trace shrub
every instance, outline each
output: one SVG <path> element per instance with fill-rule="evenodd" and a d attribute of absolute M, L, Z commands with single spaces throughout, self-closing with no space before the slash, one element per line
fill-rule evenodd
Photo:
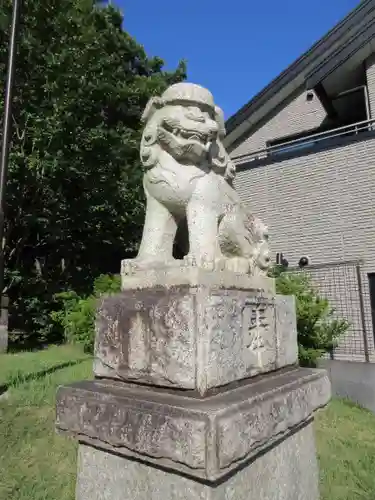
<path fill-rule="evenodd" d="M 95 280 L 92 294 L 86 297 L 81 297 L 74 291 L 63 292 L 55 295 L 55 300 L 61 304 L 60 310 L 51 314 L 53 322 L 64 329 L 66 341 L 70 343 L 77 343 L 83 345 L 85 352 L 93 352 L 95 336 L 95 314 L 97 299 L 104 294 L 112 294 L 120 291 L 121 287 L 120 277 L 117 275 L 101 275 Z"/>
<path fill-rule="evenodd" d="M 334 317 L 334 310 L 330 305 L 328 300 L 320 296 L 318 292 L 313 285 L 309 276 L 303 272 L 291 273 L 293 272 L 283 272 L 281 266 L 273 269 L 272 274 L 276 279 L 276 287 L 277 293 L 284 295 L 294 295 L 296 299 L 297 329 L 298 335 L 299 361 L 301 366 L 308 366 L 312 367 L 316 366 L 318 360 L 324 353 L 329 352 L 335 347 L 340 336 L 344 334 L 349 328 L 349 323 L 344 319 L 338 319 Z"/>

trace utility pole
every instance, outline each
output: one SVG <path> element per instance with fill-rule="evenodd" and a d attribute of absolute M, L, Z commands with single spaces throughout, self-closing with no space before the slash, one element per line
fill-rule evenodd
<path fill-rule="evenodd" d="M 21 0 L 13 0 L 12 9 L 12 18 L 9 45 L 7 74 L 6 81 L 4 106 L 2 140 L 0 162 L 0 289 L 1 305 L 0 328 L 0 338 L 2 334 L 1 330 L 4 329 L 4 315 L 7 315 L 7 308 L 8 302 L 6 297 L 3 301 L 4 277 L 4 224 L 5 220 L 4 213 L 4 204 L 6 188 L 11 132 L 12 110 L 12 100 L 15 65 L 15 51 L 17 31 L 19 22 L 20 4 Z M 1 337 L 0 339 L 0 350 L 1 348 Z"/>

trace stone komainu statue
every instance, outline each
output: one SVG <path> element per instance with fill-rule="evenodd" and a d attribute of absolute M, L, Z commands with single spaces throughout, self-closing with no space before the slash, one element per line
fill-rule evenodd
<path fill-rule="evenodd" d="M 232 185 L 235 169 L 222 143 L 225 134 L 224 117 L 221 109 L 215 105 L 212 94 L 207 90 L 197 85 L 188 83 L 178 83 L 170 87 L 159 97 L 152 98 L 147 105 L 142 118 L 145 123 L 140 149 L 141 161 L 146 170 L 144 176 L 144 186 L 147 202 L 146 216 L 142 240 L 138 256 L 133 262 L 136 267 L 147 268 L 174 265 L 173 247 L 178 227 L 188 229 L 180 232 L 180 236 L 188 236 L 188 249 L 184 259 L 186 264 L 211 269 L 225 269 L 253 275 L 266 273 L 269 265 L 268 235 L 266 226 L 243 205 Z"/>

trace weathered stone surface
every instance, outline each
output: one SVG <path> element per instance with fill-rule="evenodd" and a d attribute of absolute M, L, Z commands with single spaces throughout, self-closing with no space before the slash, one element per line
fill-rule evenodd
<path fill-rule="evenodd" d="M 235 272 L 224 270 L 217 270 L 213 271 L 196 267 L 190 267 L 177 260 L 167 265 L 163 263 L 157 263 L 151 268 L 147 267 L 143 270 L 140 263 L 139 268 L 134 272 L 129 271 L 129 265 L 133 269 L 137 267 L 133 260 L 123 260 L 121 263 L 121 282 L 122 290 L 131 290 L 149 288 L 160 286 L 170 287 L 171 286 L 188 285 L 192 287 L 201 286 L 242 289 L 255 289 L 261 292 L 271 293 L 275 293 L 275 279 L 262 276 L 249 276 L 243 273 Z"/>
<path fill-rule="evenodd" d="M 180 285 L 173 287 L 156 287 L 139 290 L 126 290 L 119 294 L 102 299 L 98 307 L 94 370 L 97 377 L 133 380 L 143 383 L 187 389 L 197 389 L 204 395 L 209 389 L 296 363 L 297 359 L 297 336 L 293 298 L 274 296 L 256 288 L 242 289 L 225 289 L 216 287 Z"/>
<path fill-rule="evenodd" d="M 81 382 L 59 389 L 57 400 L 57 429 L 77 436 L 80 441 L 129 457 L 135 457 L 174 469 L 198 478 L 214 481 L 239 467 L 247 460 L 257 455 L 266 447 L 291 433 L 295 427 L 308 420 L 316 409 L 326 404 L 330 397 L 330 383 L 325 371 L 296 368 L 243 383 L 232 389 L 214 394 L 203 399 L 193 393 L 151 389 L 139 386 L 110 381 Z"/>
<path fill-rule="evenodd" d="M 296 346 L 282 346 L 278 359 L 278 345 L 295 340 L 295 329 L 290 334 L 284 330 L 290 324 L 282 318 L 281 339 L 277 340 L 278 327 L 275 322 L 275 305 L 273 296 L 257 290 L 225 289 L 182 285 L 174 287 L 157 287 L 140 290 L 128 290 L 101 300 L 98 308 L 94 371 L 95 376 L 131 380 L 144 383 L 188 389 L 196 389 L 203 395 L 211 388 L 225 385 L 231 382 L 274 370 L 296 360 L 290 353 L 294 354 Z"/>
<path fill-rule="evenodd" d="M 142 239 L 137 257 L 122 270 L 127 274 L 133 274 L 133 267 L 153 269 L 160 264 L 174 266 L 173 249 L 178 227 L 183 228 L 181 238 L 187 242 L 185 260 L 187 266 L 213 270 L 224 269 L 250 275 L 266 275 L 270 264 L 267 227 L 243 205 L 233 186 L 235 167 L 224 147 L 222 140 L 225 135 L 223 111 L 215 105 L 212 94 L 206 89 L 194 84 L 184 82 L 172 85 L 159 97 L 151 97 L 141 117 L 145 124 L 140 147 L 140 157 L 145 169 L 143 184 L 146 197 L 146 214 Z"/>
<path fill-rule="evenodd" d="M 150 99 L 143 114 L 145 124 L 140 149 L 141 162 L 145 168 L 143 182 L 147 204 L 142 240 L 137 258 L 121 262 L 122 293 L 101 299 L 98 310 L 94 370 L 97 380 L 60 388 L 57 397 L 57 430 L 77 436 L 80 443 L 80 469 L 77 490 L 77 500 L 170 500 L 247 500 L 254 497 L 258 500 L 317 500 L 316 462 L 310 423 L 314 411 L 330 399 L 330 382 L 324 371 L 297 369 L 297 341 L 293 301 L 275 295 L 275 281 L 267 277 L 270 261 L 267 227 L 242 204 L 233 186 L 235 169 L 223 145 L 225 126 L 222 112 L 206 89 L 185 82 L 173 85 L 160 96 Z"/>
<path fill-rule="evenodd" d="M 277 368 L 292 365 L 298 362 L 298 348 L 297 335 L 296 312 L 296 305 L 294 296 L 275 295 L 276 328 L 277 332 L 276 338 L 277 342 Z"/>
<path fill-rule="evenodd" d="M 269 449 L 225 481 L 212 485 L 203 483 L 182 475 L 172 473 L 168 471 L 82 444 L 79 447 L 78 474 L 76 496 L 76 500 L 232 500 L 319 500 L 318 475 L 313 428 L 310 423 Z"/>

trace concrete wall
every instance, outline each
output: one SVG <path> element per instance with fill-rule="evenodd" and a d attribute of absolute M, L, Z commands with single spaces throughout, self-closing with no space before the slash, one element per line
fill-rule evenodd
<path fill-rule="evenodd" d="M 375 413 L 375 363 L 361 363 L 346 361 L 341 361 L 325 360 L 320 363 L 320 367 L 327 369 L 329 374 L 332 386 L 332 392 L 334 396 L 348 399 Z"/>
<path fill-rule="evenodd" d="M 302 132 L 318 127 L 323 122 L 326 117 L 326 113 L 315 93 L 312 100 L 307 100 L 307 91 L 300 91 L 297 95 L 293 96 L 289 102 L 284 104 L 283 108 L 276 110 L 272 117 L 268 117 L 267 122 L 262 125 L 232 151 L 231 156 L 233 157 L 265 148 L 267 141 Z"/>

